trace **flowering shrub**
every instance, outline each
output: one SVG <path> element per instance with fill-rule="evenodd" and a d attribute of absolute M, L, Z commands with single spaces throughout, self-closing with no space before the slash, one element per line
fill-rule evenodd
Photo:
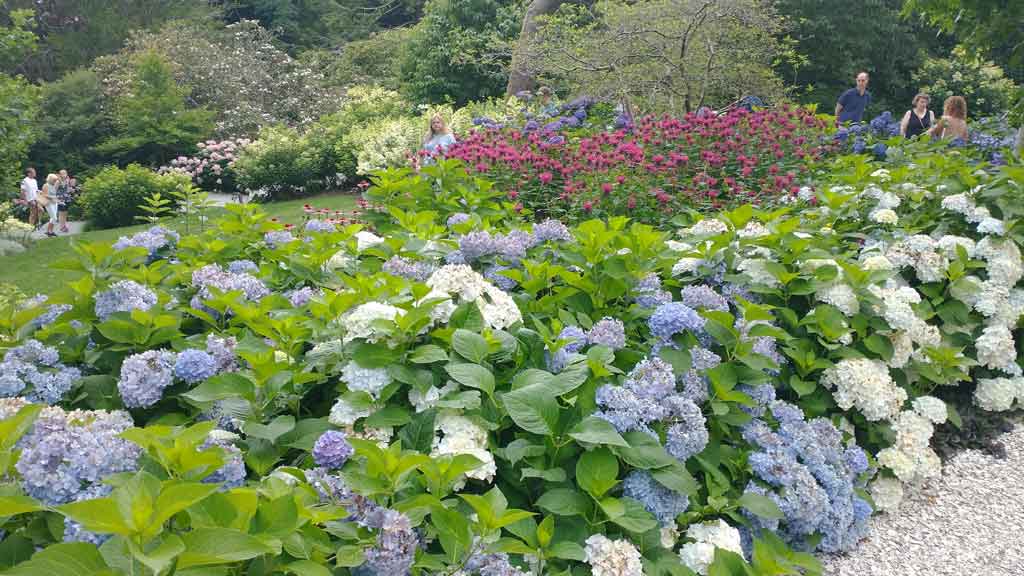
<path fill-rule="evenodd" d="M 513 199 L 533 210 L 560 217 L 584 217 L 623 214 L 652 218 L 674 214 L 686 207 L 716 207 L 739 202 L 769 201 L 797 189 L 797 179 L 810 160 L 820 157 L 828 148 L 821 144 L 825 123 L 805 110 L 788 108 L 754 112 L 738 109 L 723 116 L 690 114 L 682 118 L 639 118 L 632 130 L 599 131 L 570 141 L 556 131 L 579 124 L 587 115 L 583 106 L 571 113 L 542 126 L 532 120 L 521 129 L 496 129 L 476 131 L 448 150 L 446 156 L 463 160 L 470 169 L 492 180 Z"/>
<path fill-rule="evenodd" d="M 172 172 L 181 173 L 189 176 L 196 185 L 205 190 L 233 192 L 237 189 L 235 180 L 234 165 L 238 152 L 251 143 L 247 137 L 220 141 L 210 140 L 196 144 L 199 151 L 196 155 L 190 157 L 180 156 L 172 160 L 169 165 L 161 167 L 157 172 L 162 174 Z"/>
<path fill-rule="evenodd" d="M 0 414 L 0 465 L 7 502 L 4 540 L 32 537 L 41 550 L 22 568 L 59 571 L 84 563 L 104 570 L 130 557 L 145 566 L 216 567 L 241 573 L 274 565 L 287 572 L 325 565 L 354 574 L 472 573 L 546 574 L 582 571 L 608 575 L 821 573 L 813 552 L 848 552 L 865 536 L 870 511 L 895 509 L 902 495 L 939 471 L 931 440 L 936 428 L 955 421 L 962 401 L 999 411 L 1024 402 L 1017 341 L 1024 302 L 1021 281 L 1019 166 L 971 172 L 960 155 L 921 154 L 911 168 L 894 163 L 878 171 L 863 156 L 842 157 L 808 174 L 817 180 L 770 213 L 745 205 L 665 230 L 619 217 L 572 225 L 548 219 L 532 224 L 483 179 L 442 160 L 411 179 L 382 173 L 366 199 L 388 206 L 363 213 L 376 232 L 338 222 L 283 228 L 254 205 L 232 206 L 214 228 L 170 242 L 160 229 L 115 248 L 100 244 L 75 247 L 85 276 L 45 300 L 0 304 L 6 355 Z M 64 534 L 36 529 L 52 510 L 66 519 Z M 154 254 L 146 237 L 166 240 Z"/>

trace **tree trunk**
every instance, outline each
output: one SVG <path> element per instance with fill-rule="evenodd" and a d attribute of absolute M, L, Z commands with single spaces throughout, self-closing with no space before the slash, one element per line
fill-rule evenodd
<path fill-rule="evenodd" d="M 554 12 L 565 0 L 532 0 L 524 16 L 521 32 L 512 60 L 509 78 L 506 93 L 510 96 L 524 90 L 531 90 L 535 88 L 536 82 L 528 63 L 524 61 L 530 44 L 537 30 L 536 17 Z"/>

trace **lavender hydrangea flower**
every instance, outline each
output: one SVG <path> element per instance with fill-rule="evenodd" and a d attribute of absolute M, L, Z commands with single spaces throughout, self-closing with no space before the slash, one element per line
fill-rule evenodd
<path fill-rule="evenodd" d="M 507 292 L 512 290 L 517 286 L 517 282 L 507 276 L 499 273 L 502 271 L 510 269 L 508 266 L 498 265 L 494 265 L 487 268 L 484 272 L 484 277 L 489 280 L 500 289 Z"/>
<path fill-rule="evenodd" d="M 48 306 L 45 312 L 35 318 L 31 322 L 31 326 L 37 329 L 51 324 L 55 321 L 63 314 L 71 310 L 73 306 L 65 304 L 58 304 Z M 23 303 L 21 309 L 32 309 L 40 306 L 48 301 L 48 296 L 44 294 L 37 294 L 36 296 Z"/>
<path fill-rule="evenodd" d="M 205 483 L 215 483 L 222 484 L 221 489 L 223 491 L 244 486 L 246 477 L 246 470 L 241 450 L 226 440 L 208 438 L 202 446 L 202 450 L 215 446 L 219 447 L 224 451 L 225 461 L 223 465 L 201 481 Z"/>
<path fill-rule="evenodd" d="M 671 365 L 656 357 L 642 359 L 628 374 L 623 385 L 639 397 L 659 401 L 675 392 L 675 376 Z"/>
<path fill-rule="evenodd" d="M 258 272 L 259 268 L 253 261 L 244 259 L 230 262 L 228 265 L 228 271 L 232 274 L 249 274 Z"/>
<path fill-rule="evenodd" d="M 320 295 L 320 290 L 305 286 L 298 289 L 290 291 L 286 294 L 286 297 L 292 306 L 298 308 L 306 305 L 314 297 Z"/>
<path fill-rule="evenodd" d="M 671 302 L 658 307 L 648 321 L 648 325 L 653 335 L 665 341 L 671 340 L 673 336 L 688 330 L 695 333 L 702 332 L 706 321 L 695 310 L 680 302 Z"/>
<path fill-rule="evenodd" d="M 681 299 L 684 304 L 694 309 L 701 309 L 725 311 L 729 311 L 729 304 L 726 298 L 715 292 L 710 286 L 704 285 L 685 286 L 681 291 Z"/>
<path fill-rule="evenodd" d="M 487 554 L 479 553 L 471 556 L 466 562 L 463 568 L 463 572 L 468 575 L 487 576 L 530 576 L 530 573 L 524 571 L 510 564 L 508 555 L 505 553 L 499 553 Z"/>
<path fill-rule="evenodd" d="M 270 294 L 270 291 L 262 281 L 246 273 L 234 273 L 226 271 L 216 264 L 211 264 L 194 271 L 192 275 L 192 286 L 198 290 L 191 303 L 192 308 L 209 310 L 201 303 L 205 300 L 212 298 L 213 294 L 210 290 L 214 288 L 223 292 L 241 291 L 246 299 L 250 301 L 257 301 Z"/>
<path fill-rule="evenodd" d="M 652 399 L 638 396 L 631 390 L 624 387 L 609 385 L 604 385 L 596 391 L 596 402 L 599 409 L 594 415 L 609 422 L 618 432 L 623 433 L 635 430 L 644 432 L 650 435 L 655 435 L 650 427 L 651 423 L 665 418 L 668 414 L 666 407 Z"/>
<path fill-rule="evenodd" d="M 547 366 L 549 371 L 556 374 L 561 372 L 566 367 L 570 355 L 578 353 L 587 344 L 586 334 L 583 330 L 575 326 L 567 326 L 557 335 L 557 340 L 566 341 L 562 348 L 553 354 L 547 353 Z"/>
<path fill-rule="evenodd" d="M 454 213 L 447 219 L 446 223 L 449 228 L 452 228 L 456 226 L 464 223 L 470 220 L 471 216 L 465 213 Z"/>
<path fill-rule="evenodd" d="M 533 236 L 537 243 L 552 241 L 571 241 L 573 238 L 571 231 L 560 221 L 553 219 L 549 219 L 533 226 Z"/>
<path fill-rule="evenodd" d="M 667 291 L 661 290 L 661 281 L 657 274 L 649 274 L 642 279 L 634 288 L 636 295 L 634 299 L 637 305 L 643 308 L 656 308 L 672 301 L 672 294 Z"/>
<path fill-rule="evenodd" d="M 20 346 L 10 349 L 4 356 L 3 362 L 0 362 L 0 397 L 16 396 L 27 388 L 32 387 L 28 397 L 32 402 L 40 402 L 53 405 L 61 401 L 81 377 L 81 373 L 78 368 L 66 366 L 59 362 L 59 354 L 55 348 L 45 346 L 37 340 L 31 339 Z"/>
<path fill-rule="evenodd" d="M 213 376 L 217 373 L 217 361 L 212 355 L 205 351 L 194 349 L 187 349 L 178 354 L 174 367 L 174 375 L 179 379 L 184 381 L 189 384 L 195 384 L 205 380 Z"/>
<path fill-rule="evenodd" d="M 77 411 L 67 412 L 55 406 L 44 409 L 28 432 L 16 443 L 21 453 L 15 466 L 21 478 L 21 484 L 25 493 L 49 505 L 58 505 L 73 501 L 88 494 L 89 490 L 102 485 L 101 481 L 108 475 L 135 470 L 140 450 L 135 444 L 121 438 L 120 434 L 135 425 L 129 415 L 122 411 Z"/>
<path fill-rule="evenodd" d="M 216 362 L 216 370 L 218 373 L 235 371 L 239 368 L 235 358 L 235 349 L 237 342 L 234 337 L 221 337 L 211 333 L 207 335 L 206 347 L 208 352 L 212 355 Z"/>
<path fill-rule="evenodd" d="M 128 357 L 122 364 L 120 376 L 117 386 L 125 406 L 132 408 L 140 408 L 152 406 L 160 400 L 164 389 L 172 385 L 173 381 L 173 373 L 176 357 L 173 352 L 165 350 L 150 350 L 145 352 Z"/>
<path fill-rule="evenodd" d="M 366 551 L 366 560 L 364 564 L 352 572 L 367 576 L 395 575 L 396 576 L 407 575 L 415 561 L 415 554 L 420 545 L 420 541 L 407 516 L 390 509 L 381 509 L 369 514 L 367 520 L 369 527 L 379 530 L 377 542 L 374 547 Z"/>
<path fill-rule="evenodd" d="M 179 233 L 161 226 L 154 226 L 129 237 L 121 236 L 113 246 L 114 250 L 122 250 L 131 247 L 140 247 L 146 249 L 149 253 L 149 257 L 150 261 L 156 259 L 158 252 L 164 248 L 172 248 L 177 244 L 180 239 Z"/>
<path fill-rule="evenodd" d="M 147 311 L 157 303 L 157 296 L 152 290 L 132 280 L 124 280 L 113 284 L 108 290 L 95 294 L 95 312 L 98 318 L 105 320 L 116 312 L 128 312 L 136 309 Z"/>
<path fill-rule="evenodd" d="M 422 262 L 396 255 L 391 257 L 382 267 L 382 270 L 387 273 L 419 282 L 425 282 L 435 270 L 434 266 L 427 262 Z"/>
<path fill-rule="evenodd" d="M 481 258 L 492 254 L 497 251 L 497 245 L 493 236 L 488 231 L 473 231 L 462 236 L 459 240 L 459 250 L 466 262 L 472 262 Z"/>
<path fill-rule="evenodd" d="M 313 219 L 307 221 L 304 227 L 306 232 L 323 233 L 328 233 L 336 231 L 337 229 L 336 225 L 323 220 Z"/>
<path fill-rule="evenodd" d="M 312 452 L 313 457 L 318 466 L 329 469 L 333 469 L 340 468 L 354 453 L 354 449 L 348 441 L 346 436 L 342 431 L 330 430 L 321 435 L 315 443 Z"/>
<path fill-rule="evenodd" d="M 691 401 L 680 396 L 674 396 L 667 399 L 666 404 L 675 423 L 670 426 L 666 433 L 666 451 L 681 462 L 684 462 L 694 455 L 698 454 L 704 450 L 709 440 L 709 435 L 706 425 L 706 420 L 698 407 Z"/>
<path fill-rule="evenodd" d="M 666 487 L 657 482 L 647 470 L 634 470 L 627 475 L 623 481 L 623 495 L 638 501 L 664 526 L 675 525 L 676 517 L 685 512 L 689 505 L 688 496 Z"/>
<path fill-rule="evenodd" d="M 295 239 L 291 232 L 287 230 L 277 230 L 264 233 L 264 241 L 271 249 L 290 243 Z"/>
<path fill-rule="evenodd" d="M 595 323 L 587 333 L 587 340 L 592 345 L 599 345 L 608 347 L 615 351 L 624 348 L 626 341 L 625 328 L 623 322 L 620 320 L 608 317 L 604 317 L 603 319 Z"/>
<path fill-rule="evenodd" d="M 460 265 L 467 264 L 467 260 L 461 250 L 455 250 L 444 255 L 444 259 L 446 264 L 455 265 Z"/>
<path fill-rule="evenodd" d="M 537 240 L 531 233 L 521 230 L 513 230 L 505 234 L 494 237 L 494 251 L 511 262 L 517 262 L 524 258 L 528 250 L 537 244 Z"/>

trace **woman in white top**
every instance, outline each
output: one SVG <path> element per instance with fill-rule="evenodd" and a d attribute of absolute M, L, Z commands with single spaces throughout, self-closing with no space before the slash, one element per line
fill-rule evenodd
<path fill-rule="evenodd" d="M 440 115 L 435 115 L 431 118 L 429 130 L 425 136 L 423 142 L 423 150 L 432 155 L 442 151 L 457 141 L 443 119 Z"/>
<path fill-rule="evenodd" d="M 50 173 L 47 177 L 46 182 L 40 190 L 37 198 L 37 202 L 41 209 L 45 209 L 49 216 L 46 235 L 51 237 L 56 235 L 53 228 L 58 217 L 58 187 L 59 177 L 55 174 Z"/>

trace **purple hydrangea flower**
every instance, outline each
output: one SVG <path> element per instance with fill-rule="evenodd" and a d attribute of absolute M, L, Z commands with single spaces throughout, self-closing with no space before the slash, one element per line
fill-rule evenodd
<path fill-rule="evenodd" d="M 596 402 L 600 410 L 593 414 L 607 421 L 621 433 L 636 430 L 655 435 L 648 424 L 664 419 L 668 414 L 667 408 L 658 402 L 648 398 L 638 396 L 631 390 L 624 387 L 609 385 L 604 385 L 597 390 L 596 397 Z"/>
<path fill-rule="evenodd" d="M 250 301 L 257 301 L 270 294 L 270 291 L 262 281 L 246 273 L 234 273 L 226 271 L 216 264 L 211 264 L 194 271 L 192 275 L 192 285 L 197 289 L 197 293 L 191 302 L 192 308 L 205 309 L 202 302 L 213 297 L 211 287 L 224 292 L 241 291 L 246 299 Z"/>
<path fill-rule="evenodd" d="M 489 576 L 530 576 L 530 573 L 524 571 L 510 564 L 508 555 L 505 553 L 494 553 L 490 554 L 478 553 L 473 555 L 468 559 L 463 567 L 463 572 L 468 575 Z"/>
<path fill-rule="evenodd" d="M 240 260 L 232 261 L 228 266 L 228 271 L 232 274 L 250 274 L 259 272 L 259 268 L 252 260 Z"/>
<path fill-rule="evenodd" d="M 305 286 L 298 289 L 290 291 L 286 294 L 286 298 L 288 299 L 292 306 L 297 308 L 304 306 L 315 296 L 320 296 L 320 290 Z"/>
<path fill-rule="evenodd" d="M 675 389 L 675 376 L 671 365 L 656 357 L 651 357 L 643 360 L 634 366 L 627 376 L 623 385 L 639 397 L 659 401 L 674 393 Z"/>
<path fill-rule="evenodd" d="M 313 457 L 317 465 L 329 469 L 333 469 L 340 468 L 354 453 L 354 449 L 348 441 L 346 436 L 342 431 L 330 430 L 322 434 L 315 443 L 312 452 Z"/>
<path fill-rule="evenodd" d="M 140 247 L 149 251 L 151 259 L 156 256 L 159 250 L 169 247 L 173 248 L 180 239 L 179 234 L 172 230 L 159 226 L 154 226 L 129 237 L 121 236 L 113 246 L 114 250 L 122 250 L 131 247 Z"/>
<path fill-rule="evenodd" d="M 145 352 L 128 357 L 122 364 L 120 376 L 117 386 L 125 406 L 131 408 L 142 408 L 154 405 L 161 399 L 164 389 L 172 385 L 176 356 L 173 352 L 165 350 L 150 350 Z"/>
<path fill-rule="evenodd" d="M 511 261 L 517 262 L 526 256 L 526 251 L 536 245 L 537 241 L 535 237 L 530 233 L 522 230 L 513 230 L 505 234 L 494 237 L 493 242 L 493 251 L 498 254 Z"/>
<path fill-rule="evenodd" d="M 415 561 L 415 554 L 420 544 L 419 538 L 413 529 L 410 519 L 401 513 L 388 509 L 379 509 L 367 515 L 367 526 L 378 530 L 377 544 L 365 553 L 366 559 L 365 563 L 353 571 L 353 575 L 392 575 L 399 576 L 408 574 Z"/>
<path fill-rule="evenodd" d="M 492 254 L 497 251 L 497 244 L 494 237 L 488 231 L 473 231 L 459 238 L 459 250 L 466 262 L 472 262 L 481 258 Z"/>
<path fill-rule="evenodd" d="M 694 309 L 701 309 L 725 311 L 729 311 L 729 304 L 725 297 L 718 294 L 710 287 L 706 285 L 685 286 L 681 291 L 681 301 L 686 305 Z"/>
<path fill-rule="evenodd" d="M 28 395 L 29 401 L 55 404 L 61 401 L 81 377 L 81 373 L 78 368 L 66 366 L 59 362 L 59 354 L 55 348 L 45 346 L 37 340 L 31 339 L 20 346 L 10 349 L 4 356 L 3 362 L 0 362 L 0 397 L 16 396 L 28 387 L 32 388 Z"/>
<path fill-rule="evenodd" d="M 657 274 L 647 274 L 634 288 L 636 295 L 634 300 L 639 307 L 646 308 L 655 308 L 672 301 L 672 294 L 661 289 L 661 281 Z"/>
<path fill-rule="evenodd" d="M 709 435 L 706 425 L 706 420 L 699 408 L 691 401 L 681 396 L 672 396 L 665 402 L 670 412 L 670 418 L 675 422 L 668 429 L 666 433 L 666 451 L 681 462 L 685 462 L 689 458 L 703 451 L 709 440 Z"/>
<path fill-rule="evenodd" d="M 483 276 L 503 291 L 511 291 L 517 286 L 517 282 L 511 278 L 499 272 L 510 269 L 510 267 L 501 265 L 494 265 L 487 268 L 484 272 Z"/>
<path fill-rule="evenodd" d="M 592 345 L 599 345 L 608 347 L 615 351 L 624 348 L 626 341 L 625 328 L 623 322 L 620 320 L 608 317 L 604 317 L 603 319 L 595 323 L 587 333 L 587 340 Z"/>
<path fill-rule="evenodd" d="M 451 228 L 464 223 L 470 220 L 471 216 L 468 214 L 459 212 L 461 213 L 455 213 L 448 217 L 446 223 L 449 228 Z"/>
<path fill-rule="evenodd" d="M 221 337 L 211 333 L 207 335 L 206 347 L 208 352 L 213 356 L 216 362 L 217 366 L 216 370 L 218 373 L 235 371 L 239 368 L 235 358 L 235 349 L 237 342 L 235 338 L 231 336 L 227 337 Z"/>
<path fill-rule="evenodd" d="M 187 349 L 178 354 L 174 366 L 174 375 L 179 379 L 189 384 L 195 384 L 205 380 L 213 376 L 217 373 L 217 361 L 212 355 L 205 351 L 194 349 Z"/>
<path fill-rule="evenodd" d="M 128 312 L 136 309 L 147 311 L 157 303 L 158 298 L 152 290 L 132 280 L 123 280 L 113 284 L 108 290 L 95 294 L 95 312 L 98 318 L 105 320 L 116 312 Z"/>
<path fill-rule="evenodd" d="M 323 220 L 313 219 L 306 222 L 304 228 L 306 232 L 323 233 L 329 233 L 338 230 L 335 224 Z"/>

